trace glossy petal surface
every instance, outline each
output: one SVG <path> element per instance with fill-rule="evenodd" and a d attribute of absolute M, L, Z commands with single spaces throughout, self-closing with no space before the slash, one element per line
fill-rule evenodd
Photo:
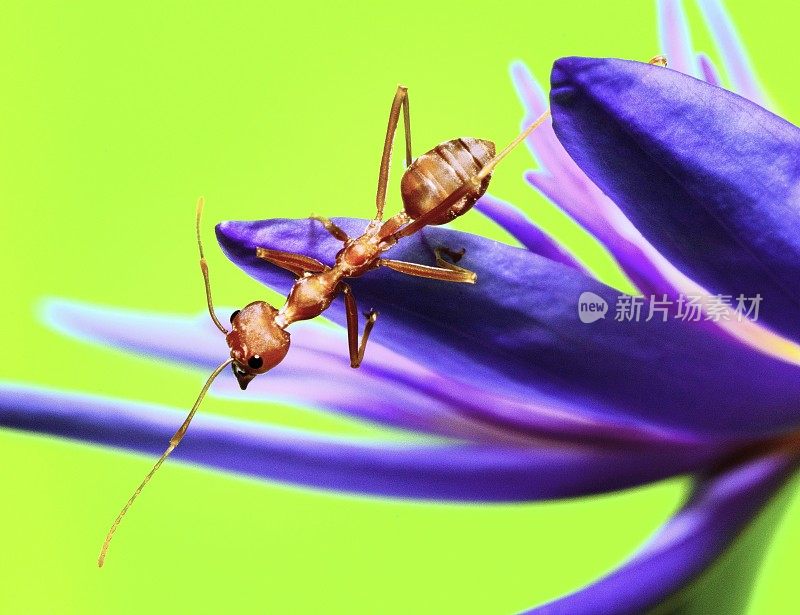
<path fill-rule="evenodd" d="M 390 251 L 393 258 L 432 265 L 435 246 L 467 250 L 461 264 L 479 274 L 476 285 L 458 285 L 407 277 L 388 270 L 375 270 L 352 283 L 362 309 L 376 308 L 382 314 L 373 334 L 380 343 L 458 380 L 484 385 L 538 405 L 622 427 L 673 429 L 687 436 L 751 438 L 795 427 L 800 419 L 800 369 L 733 342 L 714 328 L 672 319 L 636 323 L 616 321 L 610 316 L 589 325 L 578 320 L 578 299 L 584 291 L 594 292 L 614 309 L 618 293 L 575 270 L 523 250 L 475 236 L 434 227 L 407 239 Z M 289 291 L 293 276 L 254 257 L 256 246 L 299 252 L 330 263 L 341 245 L 316 224 L 305 219 L 222 223 L 216 228 L 219 240 L 228 257 L 256 279 L 283 292 Z M 353 236 L 367 224 L 357 220 L 337 220 Z M 339 323 L 345 322 L 342 304 L 336 301 L 326 314 Z"/>
<path fill-rule="evenodd" d="M 744 98 L 671 70 L 636 62 L 610 59 L 562 58 L 553 66 L 551 98 L 555 132 L 571 156 L 600 188 L 617 203 L 638 228 L 673 264 L 711 292 L 729 295 L 762 296 L 761 319 L 782 333 L 800 338 L 800 239 L 800 129 Z"/>

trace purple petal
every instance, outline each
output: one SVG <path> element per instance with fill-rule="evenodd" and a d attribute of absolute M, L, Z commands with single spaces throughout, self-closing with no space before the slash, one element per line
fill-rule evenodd
<path fill-rule="evenodd" d="M 752 523 L 797 468 L 797 456 L 775 453 L 749 461 L 720 475 L 699 481 L 686 505 L 625 565 L 584 589 L 527 612 L 539 615 L 587 615 L 601 612 L 607 615 L 648 613 L 655 609 L 660 613 L 725 613 L 731 615 L 744 612 L 756 568 L 777 520 L 774 509 Z M 779 507 L 786 502 L 774 502 Z"/>
<path fill-rule="evenodd" d="M 544 170 L 566 182 L 568 188 L 581 190 L 590 187 L 591 183 L 569 157 L 564 150 L 553 133 L 548 121 L 541 126 L 526 138 L 526 144 L 534 158 Z M 537 80 L 535 80 L 524 63 L 518 61 L 511 64 L 511 77 L 518 95 L 523 105 L 525 112 L 519 127 L 523 129 L 528 126 L 548 108 L 548 99 L 546 94 Z"/>
<path fill-rule="evenodd" d="M 328 410 L 391 426 L 434 435 L 467 438 L 477 440 L 502 438 L 498 430 L 454 410 L 445 393 L 453 388 L 446 383 L 438 388 L 433 374 L 414 362 L 375 343 L 369 350 L 374 361 L 357 371 L 350 368 L 345 331 L 306 321 L 292 330 L 292 353 L 266 377 L 255 379 L 243 394 L 229 371 L 219 378 L 211 394 L 247 401 L 267 401 Z M 229 353 L 225 342 L 205 312 L 195 317 L 146 313 L 87 305 L 70 301 L 51 299 L 44 306 L 44 317 L 50 326 L 68 335 L 210 372 Z M 231 313 L 233 308 L 217 308 L 220 314 Z M 581 425 L 585 431 L 591 426 Z"/>
<path fill-rule="evenodd" d="M 438 246 L 467 250 L 461 265 L 478 273 L 476 285 L 459 285 L 409 277 L 381 268 L 351 282 L 362 308 L 376 308 L 382 315 L 373 333 L 375 340 L 463 384 L 484 388 L 569 415 L 634 428 L 660 427 L 694 435 L 750 438 L 795 428 L 800 418 L 800 368 L 769 357 L 727 338 L 719 330 L 673 319 L 621 323 L 610 316 L 588 325 L 580 322 L 577 312 L 578 299 L 585 292 L 595 293 L 614 309 L 619 293 L 573 269 L 518 248 L 472 235 L 439 228 L 429 228 L 395 246 L 387 255 L 402 260 L 433 265 L 433 249 Z M 217 237 L 229 258 L 254 278 L 285 293 L 292 283 L 292 276 L 254 257 L 256 246 L 302 253 L 329 263 L 342 245 L 310 220 L 273 220 L 250 222 L 226 222 L 217 226 Z M 352 236 L 364 230 L 366 221 L 339 218 L 337 222 Z M 341 325 L 345 321 L 342 303 L 336 300 L 326 314 Z"/>
<path fill-rule="evenodd" d="M 698 78 L 699 73 L 695 58 L 688 25 L 681 0 L 658 0 L 659 10 L 660 37 L 662 42 L 662 53 L 667 57 L 670 68 Z"/>
<path fill-rule="evenodd" d="M 358 371 L 350 368 L 344 331 L 309 322 L 302 322 L 292 327 L 292 349 L 284 362 L 269 372 L 269 376 L 255 379 L 244 394 L 228 373 L 220 377 L 212 393 L 246 401 L 268 400 L 337 412 L 391 426 L 428 434 L 462 438 L 478 441 L 527 441 L 550 437 L 575 441 L 589 441 L 646 444 L 676 447 L 685 444 L 683 440 L 657 429 L 630 429 L 613 422 L 599 420 L 503 395 L 502 391 L 458 381 L 448 374 L 437 373 L 425 365 L 390 350 L 376 342 L 371 342 L 367 360 Z M 50 326 L 70 336 L 208 371 L 214 368 L 226 354 L 219 334 L 205 312 L 196 317 L 173 316 L 99 307 L 51 298 L 45 305 L 44 318 Z M 225 314 L 233 309 L 220 308 L 218 313 Z"/>
<path fill-rule="evenodd" d="M 739 96 L 668 69 L 630 61 L 607 59 L 563 58 L 554 64 L 552 98 L 555 133 L 585 172 L 618 204 L 650 242 L 680 269 L 713 293 L 762 297 L 761 319 L 781 333 L 800 338 L 800 228 L 800 129 Z"/>
<path fill-rule="evenodd" d="M 687 288 L 686 280 L 652 245 L 647 242 L 613 202 L 603 195 L 589 197 L 585 194 L 571 194 L 559 178 L 537 171 L 530 171 L 525 174 L 526 181 L 533 187 L 571 216 L 606 247 L 625 273 L 641 293 L 649 296 L 665 294 L 676 297 Z"/>
<path fill-rule="evenodd" d="M 709 57 L 704 54 L 698 54 L 697 59 L 701 69 L 702 78 L 709 84 L 717 87 L 721 86 L 721 79 L 717 69 Z"/>
<path fill-rule="evenodd" d="M 576 258 L 560 244 L 530 221 L 524 213 L 516 207 L 489 194 L 484 194 L 475 206 L 478 211 L 485 215 L 507 231 L 527 249 L 546 258 L 575 268 L 581 271 L 586 271 Z"/>
<path fill-rule="evenodd" d="M 733 90 L 748 99 L 763 107 L 769 108 L 773 107 L 764 89 L 760 84 L 744 47 L 733 23 L 722 3 L 717 0 L 699 0 L 699 4 L 723 58 L 725 67 L 730 79 Z"/>
<path fill-rule="evenodd" d="M 621 211 L 578 167 L 557 139 L 551 125 L 546 124 L 529 136 L 526 143 L 542 169 L 525 173 L 527 181 L 536 189 L 574 219 L 605 246 L 637 289 L 646 296 L 668 296 L 674 300 L 681 296 L 707 296 L 711 294 L 680 271 L 648 242 Z M 800 362 L 800 348 L 755 322 L 746 327 L 740 322 L 731 327 L 724 321 L 717 324 L 735 338 L 777 357 L 794 362 Z M 511 67 L 512 77 L 521 100 L 527 111 L 522 126 L 526 126 L 546 107 L 546 98 L 539 84 L 521 62 L 514 62 Z M 517 227 L 499 218 L 507 214 L 499 207 L 499 214 L 489 211 L 484 212 L 506 228 L 525 245 L 526 224 L 521 221 Z M 715 85 L 719 80 L 716 70 L 707 57 L 699 53 L 699 62 L 707 81 Z"/>
<path fill-rule="evenodd" d="M 618 489 L 645 483 L 705 466 L 720 452 L 702 448 L 676 450 L 647 448 L 605 449 L 599 447 L 486 445 L 456 441 L 423 445 L 326 436 L 300 431 L 270 427 L 252 422 L 221 418 L 200 412 L 173 458 L 237 474 L 331 490 L 396 497 L 456 501 L 521 501 L 568 497 Z M 45 390 L 16 384 L 0 383 L 0 426 L 159 455 L 185 416 L 186 411 L 113 399 Z"/>
<path fill-rule="evenodd" d="M 540 170 L 526 173 L 526 180 L 537 190 L 554 203 L 602 243 L 610 252 L 623 270 L 641 292 L 648 295 L 667 294 L 674 297 L 685 286 L 683 277 L 648 243 L 614 203 L 592 182 L 570 157 L 556 137 L 551 125 L 545 124 L 531 134 L 526 141 L 529 151 L 541 166 Z M 522 62 L 515 62 L 511 68 L 513 82 L 526 112 L 521 125 L 526 126 L 547 107 L 547 98 L 539 85 Z"/>

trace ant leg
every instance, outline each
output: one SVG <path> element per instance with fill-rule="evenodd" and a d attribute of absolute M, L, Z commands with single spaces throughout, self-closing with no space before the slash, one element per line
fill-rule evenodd
<path fill-rule="evenodd" d="M 310 219 L 318 221 L 323 224 L 324 228 L 335 238 L 340 241 L 346 242 L 350 239 L 346 232 L 334 223 L 327 217 L 315 215 L 311 215 Z"/>
<path fill-rule="evenodd" d="M 389 268 L 395 271 L 408 275 L 443 281 L 456 282 L 474 284 L 477 279 L 477 275 L 473 272 L 444 261 L 445 267 L 435 267 L 402 261 L 386 259 L 380 259 L 377 265 Z"/>
<path fill-rule="evenodd" d="M 257 258 L 264 260 L 289 271 L 301 278 L 306 272 L 317 273 L 327 270 L 328 267 L 314 258 L 294 253 L 258 247 L 256 251 Z"/>
<path fill-rule="evenodd" d="M 443 246 L 441 246 L 434 249 L 437 266 L 447 268 L 456 268 L 453 270 L 458 270 L 463 269 L 456 266 L 456 263 L 460 261 L 463 257 L 465 253 L 465 249 L 463 248 L 458 251 L 452 250 Z M 452 260 L 447 260 L 442 256 L 444 254 Z"/>
<path fill-rule="evenodd" d="M 377 319 L 378 313 L 372 310 L 364 314 L 367 319 L 360 343 L 358 341 L 358 313 L 356 301 L 351 288 L 348 284 L 341 283 L 339 288 L 343 295 L 345 301 L 347 325 L 349 354 L 350 354 L 351 367 L 358 368 L 362 362 L 367 342 L 375 323 Z"/>
<path fill-rule="evenodd" d="M 412 164 L 412 155 L 410 125 L 410 115 L 407 90 L 405 86 L 399 85 L 391 106 L 379 172 L 378 186 L 376 196 L 376 213 L 375 220 L 382 220 L 385 203 L 389 172 L 389 168 L 394 138 L 401 110 L 403 111 L 406 157 L 406 168 Z"/>

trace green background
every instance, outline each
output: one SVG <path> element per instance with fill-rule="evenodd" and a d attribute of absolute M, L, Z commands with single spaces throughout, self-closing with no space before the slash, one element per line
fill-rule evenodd
<path fill-rule="evenodd" d="M 36 313 L 41 297 L 54 296 L 146 310 L 194 314 L 204 309 L 192 231 L 195 199 L 205 195 L 209 260 L 219 303 L 234 306 L 269 294 L 224 259 L 210 238 L 215 220 L 322 214 L 369 217 L 388 106 L 398 81 L 410 86 L 414 142 L 418 153 L 457 135 L 474 135 L 505 143 L 515 135 L 522 113 L 507 72 L 511 59 L 523 59 L 543 81 L 553 59 L 565 55 L 605 55 L 645 59 L 659 52 L 655 8 L 651 2 L 399 3 L 222 3 L 206 6 L 188 2 L 11 2 L 0 9 L 0 165 L 3 379 L 187 407 L 204 375 L 79 343 L 46 329 Z M 0 432 L 0 612 L 161 612 L 378 613 L 509 613 L 568 592 L 606 572 L 627 557 L 679 504 L 686 482 L 677 480 L 619 494 L 564 502 L 494 506 L 444 506 L 352 497 L 261 483 L 169 463 L 119 532 L 106 569 L 98 571 L 94 560 L 108 524 L 152 462 L 150 458 L 9 431 Z M 727 3 L 765 85 L 789 120 L 800 121 L 800 89 L 796 77 L 796 3 Z M 622 280 L 603 252 L 520 179 L 533 162 L 520 150 L 496 172 L 491 191 L 525 209 L 615 285 Z M 799 598 L 795 572 L 800 534 L 800 500 L 795 498 L 757 582 L 753 613 L 776 613 Z M 310 412 L 212 399 L 202 410 L 342 433 L 377 434 L 376 429 Z M 477 213 L 456 221 L 457 228 L 505 238 Z M 715 55 L 697 9 L 687 2 L 697 47 Z M 397 174 L 390 188 L 390 210 L 397 207 Z"/>

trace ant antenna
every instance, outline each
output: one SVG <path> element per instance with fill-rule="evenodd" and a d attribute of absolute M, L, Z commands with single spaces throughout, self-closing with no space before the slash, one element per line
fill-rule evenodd
<path fill-rule="evenodd" d="M 476 176 L 475 181 L 479 183 L 492 172 L 497 165 L 516 147 L 547 119 L 551 114 L 548 108 L 535 120 L 518 135 L 511 143 L 484 166 Z"/>
<path fill-rule="evenodd" d="M 210 285 L 208 266 L 204 254 L 201 238 L 200 227 L 202 212 L 204 205 L 204 199 L 201 197 L 198 201 L 196 212 L 196 233 L 197 241 L 200 257 L 200 266 L 204 280 L 205 291 L 208 309 L 211 318 L 215 325 L 223 334 L 227 335 L 228 331 L 219 321 L 214 311 Z"/>
<path fill-rule="evenodd" d="M 476 183 L 480 182 L 491 173 L 498 164 L 516 147 L 547 119 L 551 114 L 550 109 L 547 109 L 535 120 L 527 127 L 503 150 L 484 166 L 474 179 Z M 667 58 L 662 55 L 658 55 L 651 58 L 647 64 L 663 67 L 667 67 Z"/>
<path fill-rule="evenodd" d="M 188 427 L 198 408 L 214 380 L 234 359 L 231 358 L 219 365 L 210 375 L 200 392 L 186 419 L 171 439 L 168 447 L 135 491 L 119 513 L 107 534 L 98 558 L 98 567 L 103 566 L 110 543 L 121 521 L 143 489 L 166 459 L 178 445 L 187 431 Z"/>

